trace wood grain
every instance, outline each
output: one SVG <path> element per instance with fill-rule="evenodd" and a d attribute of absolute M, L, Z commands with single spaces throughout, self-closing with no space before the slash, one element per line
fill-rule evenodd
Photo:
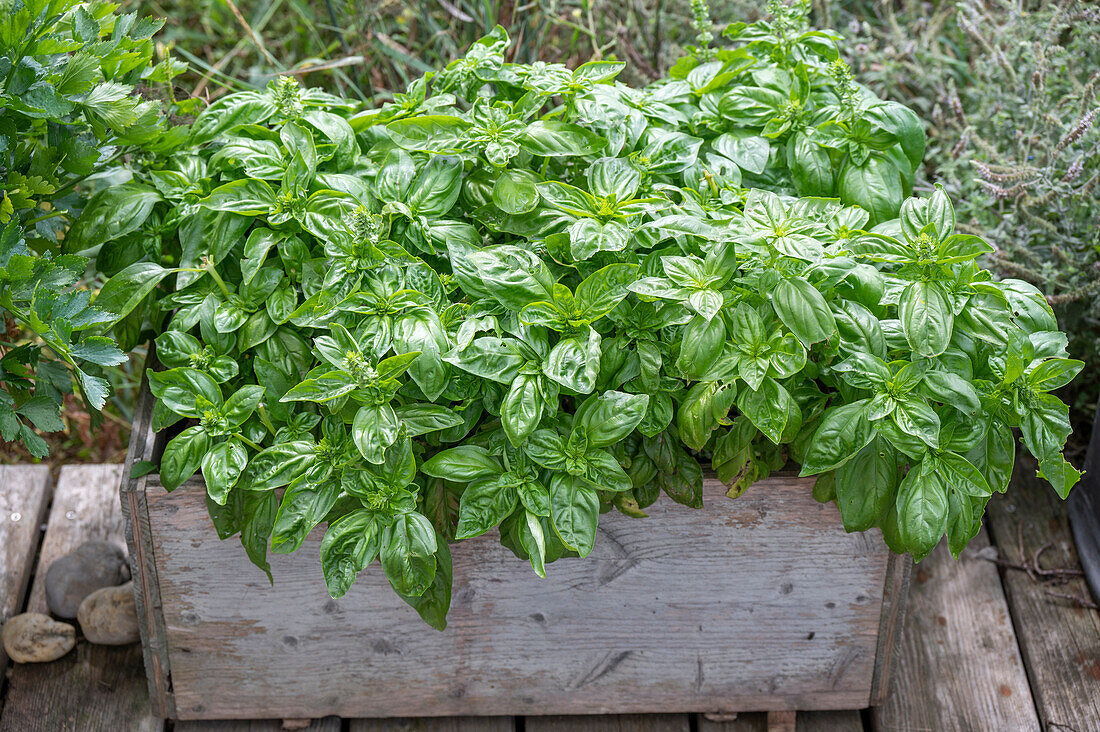
<path fill-rule="evenodd" d="M 143 659 L 148 681 L 150 701 L 154 714 L 160 717 L 171 718 L 175 716 L 174 697 L 170 691 L 167 646 L 167 633 L 165 628 L 155 561 L 150 543 L 146 540 L 151 534 L 145 488 L 146 478 L 131 478 L 133 465 L 139 461 L 158 459 L 164 443 L 165 433 L 155 434 L 151 428 L 152 411 L 155 399 L 149 390 L 147 376 L 143 376 L 142 384 L 134 414 L 135 418 L 119 491 L 130 565 L 135 588 L 135 601 L 142 643 Z M 147 368 L 157 365 L 152 343 L 146 363 Z"/>
<path fill-rule="evenodd" d="M 28 611 L 49 614 L 45 599 L 44 575 L 52 562 L 87 541 L 100 540 L 126 546 L 119 501 L 117 495 L 122 472 L 122 465 L 78 465 L 64 466 L 61 471 L 50 512 L 48 528 L 42 544 L 33 584 L 28 602 Z"/>
<path fill-rule="evenodd" d="M 11 671 L 8 695 L 0 722 L 0 732 L 123 730 L 127 732 L 160 732 L 164 723 L 151 714 L 139 646 L 112 647 L 94 646 L 82 641 L 73 652 L 53 663 L 17 665 Z M 46 570 L 51 562 L 85 541 L 95 539 L 122 543 L 123 533 L 117 493 L 121 472 L 120 465 L 63 466 L 58 482 L 29 600 L 29 610 L 46 613 L 43 584 Z"/>
<path fill-rule="evenodd" d="M 1036 704 L 1045 730 L 1100 730 L 1100 613 L 1077 607 L 1065 599 L 1049 596 L 1048 591 L 1087 598 L 1088 590 L 1083 579 L 1075 578 L 1063 585 L 1047 585 L 1033 581 L 1025 572 L 1005 568 L 1003 579 Z M 1047 484 L 1035 478 L 1035 464 L 1028 458 L 1020 457 L 1009 493 L 990 502 L 988 516 L 1002 559 L 1015 564 L 1031 562 L 1042 547 L 1049 545 L 1039 558 L 1042 567 L 1078 569 L 1079 565 L 1067 523 L 1065 507 Z"/>
<path fill-rule="evenodd" d="M 349 732 L 513 732 L 516 728 L 516 723 L 513 717 L 449 717 L 445 718 L 402 718 L 380 719 L 349 719 Z"/>
<path fill-rule="evenodd" d="M 907 598 L 913 562 L 909 555 L 890 554 L 883 597 L 876 655 L 876 664 L 871 693 L 870 705 L 876 706 L 882 703 L 888 695 L 890 684 L 897 661 L 907 606 Z"/>
<path fill-rule="evenodd" d="M 11 617 L 21 612 L 29 583 L 36 550 L 41 536 L 41 527 L 50 497 L 50 478 L 48 465 L 21 465 L 17 466 L 0 466 L 0 627 Z M 4 671 L 8 664 L 8 658 L 0 644 L 0 692 L 4 684 Z"/>
<path fill-rule="evenodd" d="M 1000 580 L 995 566 L 977 555 L 990 543 L 984 530 L 955 563 L 943 543 L 916 567 L 909 593 L 907 620 L 902 636 L 902 645 L 890 693 L 883 705 L 874 710 L 875 729 L 912 731 L 943 730 L 1038 730 L 1039 726 Z"/>
<path fill-rule="evenodd" d="M 795 711 L 788 710 L 768 711 L 766 719 L 768 732 L 795 732 L 796 720 L 797 716 Z"/>
<path fill-rule="evenodd" d="M 646 715 L 563 716 L 529 717 L 524 720 L 525 732 L 689 732 L 690 726 L 689 716 L 685 714 L 650 714 Z"/>
<path fill-rule="evenodd" d="M 721 483 L 705 481 L 706 509 L 694 512 L 662 499 L 643 521 L 612 514 L 603 517 L 595 550 L 586 560 L 562 559 L 540 580 L 491 535 L 456 546 L 454 596 L 447 632 L 429 632 L 412 610 L 394 596 L 377 565 L 366 570 L 346 597 L 332 601 L 320 580 L 318 529 L 297 553 L 272 557 L 275 587 L 248 562 L 237 540 L 218 542 L 206 514 L 201 481 L 192 481 L 169 495 L 150 477 L 147 483 L 148 553 L 155 558 L 175 707 L 179 718 L 303 717 L 330 712 L 346 718 L 511 714 L 661 712 L 861 708 L 869 703 L 889 555 L 877 534 L 844 534 L 835 507 L 812 501 L 809 481 L 779 477 L 758 483 L 736 502 L 725 498 Z"/>

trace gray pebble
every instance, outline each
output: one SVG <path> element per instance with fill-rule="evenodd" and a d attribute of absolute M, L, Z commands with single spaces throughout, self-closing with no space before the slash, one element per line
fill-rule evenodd
<path fill-rule="evenodd" d="M 76 619 L 81 602 L 94 591 L 104 587 L 116 586 L 129 579 L 129 570 L 125 554 L 122 549 L 113 543 L 100 541 L 90 541 L 81 545 L 72 552 L 55 560 L 48 569 L 45 579 L 45 593 L 48 608 L 55 616 L 66 619 Z"/>

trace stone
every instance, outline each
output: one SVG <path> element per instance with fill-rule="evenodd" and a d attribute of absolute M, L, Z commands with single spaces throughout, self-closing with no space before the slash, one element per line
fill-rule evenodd
<path fill-rule="evenodd" d="M 65 619 L 75 619 L 82 601 L 95 590 L 121 584 L 129 579 L 129 570 L 125 554 L 122 549 L 113 543 L 101 541 L 89 541 L 77 547 L 74 551 L 59 558 L 50 565 L 45 578 L 45 591 L 47 606 L 55 616 Z"/>
<path fill-rule="evenodd" d="M 2 632 L 2 641 L 4 649 L 9 658 L 18 663 L 27 663 L 48 662 L 60 658 L 73 649 L 76 643 L 75 627 L 67 623 L 56 621 L 46 615 L 38 613 L 25 613 L 14 616 L 5 623 Z"/>
<path fill-rule="evenodd" d="M 78 613 L 78 619 L 82 632 L 89 642 L 101 645 L 123 645 L 140 642 L 140 635 L 132 581 L 122 585 L 102 588 L 92 593 L 81 603 Z"/>

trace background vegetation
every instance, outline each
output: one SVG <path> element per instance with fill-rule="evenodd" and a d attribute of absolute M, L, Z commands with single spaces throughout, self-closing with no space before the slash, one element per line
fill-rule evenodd
<path fill-rule="evenodd" d="M 960 226 L 986 238 L 998 248 L 989 265 L 1002 274 L 1031 281 L 1049 294 L 1063 328 L 1071 334 L 1070 353 L 1089 363 L 1066 399 L 1076 407 L 1077 443 L 1084 445 L 1100 387 L 1100 132 L 1097 124 L 1100 84 L 1100 6 L 1078 0 L 978 0 L 948 1 L 792 0 L 812 6 L 815 26 L 840 28 L 846 37 L 843 52 L 860 82 L 919 111 L 930 139 L 916 191 L 925 192 L 941 181 L 957 205 Z M 629 64 L 622 79 L 638 85 L 668 69 L 706 23 L 706 10 L 698 0 L 138 0 L 125 0 L 122 9 L 168 19 L 157 40 L 160 57 L 170 52 L 190 63 L 190 71 L 175 78 L 175 97 L 211 100 L 231 89 L 262 87 L 275 75 L 288 72 L 308 84 L 380 104 L 426 70 L 444 65 L 498 23 L 506 27 L 514 43 L 511 60 L 579 63 L 595 58 L 616 58 Z M 722 0 L 708 9 L 716 29 L 738 20 L 754 21 L 778 1 Z M 106 376 L 123 388 L 108 406 L 125 424 L 134 383 L 125 366 Z M 26 457 L 4 445 L 0 461 Z M 82 452 L 95 460 L 111 447 Z M 74 411 L 70 421 L 79 430 L 80 416 Z"/>

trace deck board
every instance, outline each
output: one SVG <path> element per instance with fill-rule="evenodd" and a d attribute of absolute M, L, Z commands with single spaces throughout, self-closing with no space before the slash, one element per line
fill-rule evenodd
<path fill-rule="evenodd" d="M 1070 601 L 1049 595 L 1047 591 L 1090 598 L 1085 581 L 1078 577 L 1059 585 L 1036 582 L 1023 571 L 1004 569 L 1003 580 L 1038 711 L 1045 730 L 1100 730 L 1100 612 L 1074 607 Z M 1041 567 L 1080 569 L 1067 519 L 1066 508 L 1049 486 L 1034 477 L 1034 464 L 1020 459 L 1010 492 L 991 501 L 989 508 L 989 523 L 996 538 L 1001 559 L 1016 564 L 1033 561 L 1036 551 L 1049 544 L 1040 557 Z"/>
<path fill-rule="evenodd" d="M 160 732 L 164 727 L 163 721 L 152 717 L 139 645 L 120 647 L 96 646 L 81 641 L 73 652 L 53 663 L 16 665 L 10 672 L 10 687 L 0 721 L 0 732 L 119 730 L 130 732 Z M 46 613 L 44 576 L 51 562 L 89 539 L 106 540 L 123 544 L 123 529 L 117 492 L 121 473 L 121 465 L 64 466 L 60 474 L 28 604 L 29 611 Z"/>
<path fill-rule="evenodd" d="M 28 587 L 35 555 L 41 536 L 40 526 L 44 518 L 50 495 L 50 478 L 48 465 L 18 465 L 14 466 L 0 466 L 0 627 L 11 617 L 21 612 Z M 0 693 L 3 689 L 8 658 L 0 644 Z"/>
<path fill-rule="evenodd" d="M 956 563 L 942 544 L 914 569 L 900 655 L 886 702 L 874 710 L 875 730 L 911 732 L 956 729 L 1039 730 L 1039 725 L 1003 590 L 996 567 L 977 555 L 988 545 L 988 536 L 983 529 Z"/>

